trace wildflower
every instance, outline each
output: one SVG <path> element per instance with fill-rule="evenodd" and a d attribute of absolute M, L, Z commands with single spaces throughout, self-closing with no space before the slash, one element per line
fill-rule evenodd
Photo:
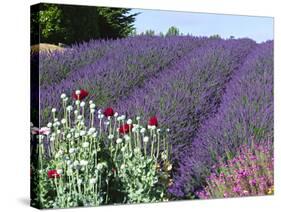
<path fill-rule="evenodd" d="M 146 135 L 143 139 L 143 142 L 146 143 L 149 141 L 149 137 L 147 136 Z"/>
<path fill-rule="evenodd" d="M 64 93 L 61 94 L 61 99 L 62 99 L 66 98 L 66 94 Z"/>
<path fill-rule="evenodd" d="M 81 160 L 80 163 L 81 166 L 85 166 L 88 165 L 88 161 L 86 160 Z"/>
<path fill-rule="evenodd" d="M 156 128 L 156 126 L 154 125 L 148 125 L 148 129 L 153 130 L 157 129 Z"/>
<path fill-rule="evenodd" d="M 89 142 L 84 142 L 82 145 L 83 148 L 85 148 L 89 147 Z"/>
<path fill-rule="evenodd" d="M 50 121 L 47 125 L 48 128 L 51 128 L 52 127 L 52 123 Z"/>
<path fill-rule="evenodd" d="M 74 173 L 73 172 L 71 168 L 73 167 L 69 166 L 71 167 L 67 170 L 66 174 L 69 176 L 70 176 Z"/>
<path fill-rule="evenodd" d="M 50 178 L 57 178 L 62 176 L 56 171 L 58 170 L 49 170 L 47 174 L 48 174 L 48 178 L 52 179 Z"/>
<path fill-rule="evenodd" d="M 56 112 L 56 108 L 52 108 L 51 112 L 52 110 L 52 113 L 54 113 Z"/>
<path fill-rule="evenodd" d="M 66 122 L 66 119 L 62 119 L 61 122 L 63 124 L 67 123 Z"/>
<path fill-rule="evenodd" d="M 110 117 L 114 115 L 114 110 L 110 107 L 109 107 L 105 109 L 103 113 L 105 115 L 103 116 Z"/>
<path fill-rule="evenodd" d="M 84 136 L 86 133 L 87 132 L 83 130 L 81 131 L 80 132 L 80 136 Z"/>
<path fill-rule="evenodd" d="M 112 140 L 114 137 L 114 135 L 110 134 L 108 137 L 109 140 Z"/>
<path fill-rule="evenodd" d="M 124 134 L 128 133 L 132 130 L 133 126 L 134 125 L 124 124 L 122 125 L 121 125 L 119 129 L 119 133 Z"/>
<path fill-rule="evenodd" d="M 81 91 L 80 93 L 80 90 L 76 90 L 75 93 L 76 95 L 80 95 Z"/>
<path fill-rule="evenodd" d="M 119 137 L 116 141 L 117 144 L 122 143 L 122 139 L 120 138 Z"/>
<path fill-rule="evenodd" d="M 118 117 L 118 113 L 116 111 L 114 114 L 114 117 Z"/>
<path fill-rule="evenodd" d="M 92 137 L 95 138 L 97 137 L 97 132 L 93 133 Z"/>
<path fill-rule="evenodd" d="M 71 154 L 75 152 L 75 148 L 70 148 L 69 151 L 70 155 Z"/>
<path fill-rule="evenodd" d="M 61 169 L 57 169 L 57 172 L 60 176 L 63 172 L 63 170 Z"/>
<path fill-rule="evenodd" d="M 82 89 L 80 90 L 76 90 L 72 95 L 75 100 L 82 100 L 86 97 L 87 97 L 89 93 L 88 92 L 88 91 Z"/>
<path fill-rule="evenodd" d="M 128 119 L 127 122 L 127 124 L 131 125 L 132 124 L 132 120 L 130 119 Z"/>
<path fill-rule="evenodd" d="M 96 105 L 93 103 L 90 104 L 90 109 L 95 109 Z"/>
<path fill-rule="evenodd" d="M 78 185 L 82 184 L 83 180 L 82 182 L 82 179 L 78 179 L 77 182 Z"/>
<path fill-rule="evenodd" d="M 72 163 L 72 161 L 68 159 L 67 161 L 66 159 L 66 163 L 69 167 Z"/>
<path fill-rule="evenodd" d="M 256 179 L 250 179 L 249 181 L 250 185 L 255 186 L 257 183 Z"/>
<path fill-rule="evenodd" d="M 78 120 L 82 120 L 83 118 L 83 116 L 82 115 L 78 115 L 77 118 Z"/>
<path fill-rule="evenodd" d="M 139 115 L 138 117 L 137 115 L 136 120 L 139 121 L 140 119 Z"/>
<path fill-rule="evenodd" d="M 152 126 L 156 126 L 157 128 L 158 124 L 158 121 L 156 116 L 154 116 L 150 118 L 148 124 L 148 125 Z"/>
<path fill-rule="evenodd" d="M 139 131 L 143 134 L 144 134 L 146 130 L 147 129 L 143 128 Z"/>
<path fill-rule="evenodd" d="M 234 186 L 232 190 L 233 192 L 240 193 L 241 191 L 241 187 L 239 186 Z"/>
<path fill-rule="evenodd" d="M 83 100 L 80 104 L 80 107 L 84 107 L 85 106 L 85 102 Z"/>
<path fill-rule="evenodd" d="M 90 128 L 88 132 L 88 133 L 93 134 L 96 130 L 96 128 Z"/>
<path fill-rule="evenodd" d="M 126 135 L 124 137 L 125 141 L 127 141 L 127 142 L 131 140 L 130 136 Z"/>

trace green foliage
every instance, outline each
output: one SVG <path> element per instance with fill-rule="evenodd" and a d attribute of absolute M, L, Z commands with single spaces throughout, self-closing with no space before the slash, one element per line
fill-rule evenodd
<path fill-rule="evenodd" d="M 135 20 L 135 16 L 138 14 L 134 14 L 128 15 L 131 9 L 119 8 L 113 8 L 101 7 L 97 9 L 99 17 L 98 23 L 101 37 L 104 38 L 112 38 L 125 37 L 129 35 L 134 29 L 133 23 Z"/>
<path fill-rule="evenodd" d="M 179 29 L 177 27 L 173 26 L 171 26 L 168 30 L 166 34 L 166 36 L 176 36 L 180 35 Z"/>
<path fill-rule="evenodd" d="M 150 29 L 148 30 L 146 30 L 144 34 L 150 36 L 155 36 L 155 31 Z"/>
<path fill-rule="evenodd" d="M 212 39 L 221 39 L 220 35 L 216 34 L 212 35 L 209 37 Z"/>
<path fill-rule="evenodd" d="M 31 11 L 31 44 L 36 44 L 39 42 L 38 37 L 40 37 L 40 42 L 51 43 L 55 44 L 60 43 L 72 44 L 76 42 L 89 41 L 87 40 L 98 38 L 116 38 L 125 37 L 131 34 L 134 29 L 133 23 L 137 14 L 128 14 L 131 9 L 117 8 L 94 7 L 90 6 L 64 5 L 43 3 L 41 4 L 32 6 Z"/>
<path fill-rule="evenodd" d="M 44 10 L 40 10 L 38 18 L 39 18 L 39 24 L 40 38 L 40 42 L 44 42 L 46 41 L 53 42 L 57 40 L 57 39 L 61 39 L 63 34 L 65 33 L 65 29 L 62 25 L 62 12 L 57 6 L 53 5 L 44 5 Z"/>

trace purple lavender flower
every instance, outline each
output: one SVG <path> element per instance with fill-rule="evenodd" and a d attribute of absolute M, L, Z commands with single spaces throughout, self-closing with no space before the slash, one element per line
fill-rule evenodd
<path fill-rule="evenodd" d="M 183 193 L 191 192 L 200 187 L 206 176 L 210 173 L 210 169 L 217 161 L 216 157 L 226 157 L 226 152 L 235 155 L 241 144 L 250 143 L 253 136 L 257 144 L 266 140 L 273 141 L 273 42 L 266 42 L 258 46 L 246 59 L 241 69 L 237 70 L 232 77 L 232 80 L 228 83 L 221 101 L 220 107 L 217 109 L 217 113 L 210 114 L 208 119 L 204 120 L 195 138 L 192 142 L 192 146 L 183 151 L 180 157 L 181 162 L 175 176 L 175 181 L 181 182 L 174 185 L 170 190 L 174 195 L 179 196 Z M 177 192 L 181 189 L 181 193 Z"/>

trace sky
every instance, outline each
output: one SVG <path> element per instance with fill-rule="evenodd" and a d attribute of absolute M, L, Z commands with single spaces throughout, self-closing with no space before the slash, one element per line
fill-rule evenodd
<path fill-rule="evenodd" d="M 202 13 L 179 12 L 169 11 L 153 10 L 149 10 L 133 9 L 130 13 L 135 13 L 139 12 L 142 13 L 136 16 L 135 26 L 138 34 L 149 29 L 153 30 L 157 33 L 162 32 L 166 33 L 170 26 L 176 26 L 182 33 L 187 34 L 191 34 L 197 36 L 208 36 L 216 34 L 220 35 L 223 38 L 228 38 L 232 35 L 236 38 L 250 38 L 258 42 L 262 42 L 264 41 L 274 39 L 273 31 L 274 19 L 270 17 L 243 16 L 233 15 L 222 15 Z"/>

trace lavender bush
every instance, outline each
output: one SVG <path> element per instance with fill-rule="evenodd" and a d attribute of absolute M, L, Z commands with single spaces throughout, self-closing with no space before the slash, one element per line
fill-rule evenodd
<path fill-rule="evenodd" d="M 243 66 L 233 77 L 230 83 L 228 84 L 218 112 L 205 121 L 198 132 L 190 148 L 183 152 L 177 174 L 174 178 L 175 182 L 170 190 L 175 196 L 183 196 L 201 186 L 204 179 L 210 172 L 210 167 L 215 163 L 218 156 L 223 156 L 227 150 L 234 154 L 241 145 L 247 143 L 254 137 L 257 143 L 267 140 L 273 140 L 273 42 L 267 42 L 258 46 L 247 58 Z"/>
<path fill-rule="evenodd" d="M 189 37 L 171 37 L 163 39 L 152 37 L 141 37 L 137 40 L 131 38 L 120 41 L 120 47 L 112 50 L 111 52 L 94 63 L 74 72 L 58 84 L 49 86 L 40 90 L 40 95 L 41 121 L 51 115 L 46 112 L 50 110 L 52 104 L 55 108 L 59 103 L 55 97 L 55 93 L 61 93 L 67 91 L 72 92 L 73 87 L 83 88 L 87 90 L 93 90 L 95 94 L 92 98 L 94 98 L 97 105 L 101 107 L 107 106 L 118 100 L 120 97 L 128 95 L 132 89 L 142 85 L 145 81 L 147 79 L 160 72 L 171 63 L 190 51 L 199 46 L 204 44 L 204 38 Z"/>
<path fill-rule="evenodd" d="M 164 70 L 146 82 L 142 88 L 136 88 L 132 94 L 120 100 L 116 105 L 117 110 L 132 116 L 140 115 L 147 118 L 156 114 L 163 126 L 171 128 L 171 140 L 175 148 L 173 152 L 176 159 L 180 159 L 181 155 L 181 151 L 175 150 L 189 145 L 191 140 L 195 133 L 197 128 L 202 121 L 208 117 L 208 114 L 215 111 L 223 94 L 225 85 L 229 80 L 232 73 L 240 67 L 246 56 L 253 48 L 256 44 L 250 40 L 224 41 L 220 40 L 211 40 L 205 45 L 194 50 L 179 61 L 173 64 L 173 66 Z"/>

